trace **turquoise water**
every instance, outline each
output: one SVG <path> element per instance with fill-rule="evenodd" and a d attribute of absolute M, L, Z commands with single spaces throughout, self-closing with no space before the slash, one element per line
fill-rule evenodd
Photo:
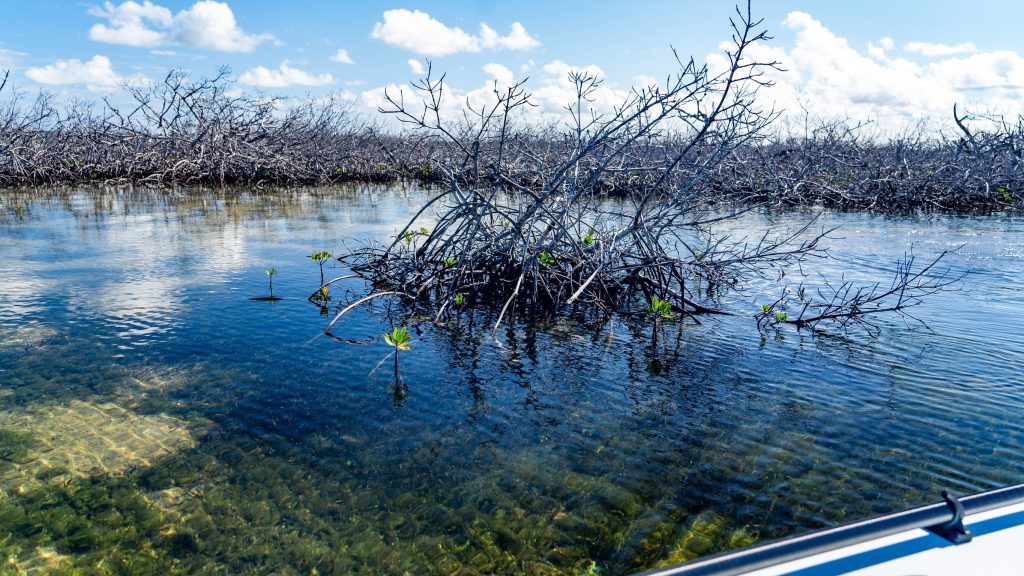
<path fill-rule="evenodd" d="M 883 321 L 878 338 L 814 336 L 789 330 L 759 334 L 751 314 L 701 318 L 702 325 L 667 323 L 653 348 L 648 324 L 625 318 L 594 328 L 569 319 L 507 326 L 492 335 L 482 314 L 443 329 L 414 321 L 412 349 L 399 358 L 405 389 L 396 387 L 387 347 L 378 336 L 406 312 L 383 301 L 348 315 L 332 332 L 342 340 L 318 336 L 330 317 L 305 298 L 319 283 L 319 269 L 304 256 L 324 248 L 339 254 L 347 243 L 394 235 L 423 197 L 418 189 L 354 188 L 268 192 L 23 190 L 0 193 L 0 545 L 5 558 L 0 573 L 396 574 L 623 573 L 935 500 L 941 488 L 965 493 L 1023 481 L 1024 297 L 1024 221 L 1014 216 L 897 218 L 857 214 L 824 214 L 823 224 L 840 225 L 829 262 L 811 262 L 806 272 L 885 282 L 895 262 L 910 248 L 923 259 L 962 244 L 948 262 L 954 270 L 971 272 L 955 289 L 935 296 L 914 312 L 931 330 L 893 318 Z M 771 278 L 720 296 L 723 306 L 752 311 L 780 291 Z M 733 227 L 738 234 L 797 225 L 809 214 L 751 214 Z M 366 293 L 368 286 L 355 282 L 334 289 L 329 311 Z M 273 303 L 248 300 L 267 295 L 266 267 L 277 267 Z M 325 271 L 330 278 L 346 272 L 334 263 Z"/>

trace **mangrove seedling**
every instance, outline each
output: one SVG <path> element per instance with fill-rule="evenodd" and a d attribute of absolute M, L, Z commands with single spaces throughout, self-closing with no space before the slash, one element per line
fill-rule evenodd
<path fill-rule="evenodd" d="M 272 281 L 273 277 L 277 274 L 277 269 L 272 267 L 267 269 L 266 267 L 265 272 L 268 277 L 270 298 L 273 298 L 273 288 Z"/>
<path fill-rule="evenodd" d="M 396 389 L 400 386 L 399 377 L 399 370 L 398 357 L 400 351 L 406 351 L 410 350 L 409 344 L 411 337 L 408 333 L 406 327 L 397 328 L 395 326 L 390 333 L 383 333 L 382 336 L 385 342 L 394 348 L 394 368 L 396 385 Z"/>
<path fill-rule="evenodd" d="M 320 284 L 323 288 L 325 281 L 324 283 L 324 278 L 323 267 L 324 263 L 332 258 L 332 254 L 326 251 L 322 251 L 309 255 L 308 257 L 319 265 L 320 269 L 320 276 L 321 282 Z"/>
<path fill-rule="evenodd" d="M 656 319 L 673 319 L 677 316 L 671 312 L 671 303 L 668 301 L 660 299 L 656 297 L 652 297 L 647 311 L 656 316 Z"/>
<path fill-rule="evenodd" d="M 586 233 L 583 238 L 583 243 L 585 246 L 589 246 L 593 244 L 596 238 L 596 232 L 593 227 L 590 227 Z"/>
<path fill-rule="evenodd" d="M 672 312 L 671 303 L 666 300 L 662 300 L 656 297 L 652 297 L 647 311 L 654 316 L 654 324 L 652 328 L 652 346 L 657 347 L 657 342 L 660 320 L 665 319 L 673 319 L 677 317 Z"/>
<path fill-rule="evenodd" d="M 276 268 L 269 267 L 265 268 L 265 272 L 268 277 L 270 296 L 255 297 L 249 298 L 249 300 L 256 301 L 264 301 L 275 302 L 282 299 L 273 296 L 273 286 L 272 279 L 277 273 Z"/>
<path fill-rule="evenodd" d="M 774 317 L 776 321 L 782 323 L 787 321 L 788 319 L 788 314 L 785 312 L 775 312 Z"/>
<path fill-rule="evenodd" d="M 456 307 L 461 307 L 464 303 L 465 298 L 464 294 L 460 293 L 454 297 L 454 303 Z"/>
<path fill-rule="evenodd" d="M 411 341 L 411 337 L 408 333 L 406 327 L 396 328 L 398 327 L 392 329 L 391 333 L 383 333 L 382 336 L 386 343 L 396 349 L 396 364 L 397 362 L 397 351 L 403 350 L 407 351 L 410 350 L 409 343 Z"/>
<path fill-rule="evenodd" d="M 445 266 L 449 268 L 456 266 L 458 263 L 458 259 L 456 258 L 447 258 L 444 262 Z"/>
<path fill-rule="evenodd" d="M 541 251 L 538 257 L 541 264 L 545 267 L 549 267 L 555 265 L 556 261 L 554 257 L 545 251 Z"/>

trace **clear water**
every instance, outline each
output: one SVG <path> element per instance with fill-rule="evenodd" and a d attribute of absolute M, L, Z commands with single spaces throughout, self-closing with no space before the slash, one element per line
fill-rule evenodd
<path fill-rule="evenodd" d="M 387 347 L 377 336 L 401 316 L 383 303 L 348 314 L 333 332 L 348 342 L 317 336 L 329 318 L 304 298 L 319 283 L 319 270 L 304 255 L 323 249 L 340 252 L 345 242 L 393 235 L 422 198 L 422 192 L 368 187 L 260 193 L 179 192 L 11 191 L 0 193 L 0 551 L 7 560 L 0 573 L 398 574 L 403 573 L 623 573 L 935 500 L 942 487 L 963 493 L 1024 481 L 1024 291 L 1024 220 L 1014 216 L 901 218 L 826 213 L 823 223 L 841 225 L 831 262 L 811 264 L 815 273 L 886 282 L 893 264 L 910 248 L 923 258 L 962 244 L 948 265 L 970 273 L 956 291 L 941 293 L 914 312 L 932 331 L 889 318 L 878 337 L 830 338 L 785 330 L 761 335 L 750 315 L 702 318 L 703 324 L 667 325 L 654 349 L 648 324 L 624 319 L 593 329 L 568 321 L 510 326 L 492 335 L 478 318 L 444 330 L 420 323 L 400 366 L 408 391 L 395 390 Z M 752 310 L 779 290 L 766 280 L 721 297 L 734 308 Z M 798 225 L 808 214 L 746 216 L 737 232 Z M 334 305 L 367 293 L 358 282 L 331 293 Z M 275 303 L 248 300 L 267 293 L 266 266 L 276 266 Z"/>

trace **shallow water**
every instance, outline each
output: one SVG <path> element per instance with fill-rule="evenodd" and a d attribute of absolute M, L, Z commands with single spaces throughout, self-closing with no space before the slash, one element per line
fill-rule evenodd
<path fill-rule="evenodd" d="M 656 349 L 649 343 L 650 326 L 623 320 L 593 329 L 569 321 L 503 328 L 494 336 L 467 320 L 450 329 L 415 327 L 412 350 L 400 356 L 407 392 L 396 394 L 386 346 L 377 336 L 401 314 L 382 303 L 348 315 L 333 332 L 351 343 L 317 336 L 329 319 L 304 297 L 319 284 L 319 270 L 304 255 L 323 249 L 341 252 L 344 242 L 393 235 L 421 198 L 421 191 L 359 187 L 271 193 L 28 191 L 0 192 L 0 552 L 9 560 L 0 572 L 263 574 L 428 573 L 622 573 L 931 501 L 942 487 L 963 493 L 1024 481 L 1024 363 L 1023 220 L 1011 216 L 902 218 L 826 213 L 822 224 L 842 226 L 831 246 L 837 261 L 812 263 L 808 272 L 886 282 L 895 262 L 910 248 L 923 259 L 962 244 L 948 262 L 955 271 L 971 271 L 958 290 L 939 294 L 914 311 L 932 330 L 893 319 L 883 321 L 879 337 L 832 338 L 787 330 L 760 334 L 751 315 L 725 316 L 665 327 Z M 722 297 L 725 304 L 752 311 L 779 291 L 767 280 Z M 809 215 L 747 215 L 736 232 L 799 225 Z M 364 294 L 368 287 L 353 283 L 331 293 L 335 305 Z M 275 266 L 274 303 L 248 300 L 267 293 L 265 267 Z"/>

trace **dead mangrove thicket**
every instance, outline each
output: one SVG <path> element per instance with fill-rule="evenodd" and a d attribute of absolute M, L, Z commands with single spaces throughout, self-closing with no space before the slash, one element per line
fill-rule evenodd
<path fill-rule="evenodd" d="M 466 163 L 455 163 L 449 148 L 423 130 L 395 132 L 358 114 L 353 102 L 336 96 L 301 101 L 239 91 L 226 69 L 213 77 L 194 80 L 181 71 L 171 71 L 158 83 L 125 86 L 121 92 L 96 102 L 72 101 L 59 106 L 46 91 L 32 97 L 14 88 L 9 73 L 0 72 L 0 186 L 80 184 L 311 185 L 350 181 L 389 181 L 409 179 L 444 185 L 453 178 L 466 188 L 490 178 L 492 185 L 542 188 L 554 166 L 570 163 L 573 171 L 587 171 L 592 189 L 627 197 L 643 190 L 668 186 L 675 170 L 661 183 L 658 168 L 681 149 L 692 151 L 692 119 L 674 117 L 678 110 L 654 111 L 659 106 L 679 106 L 672 100 L 688 96 L 690 103 L 710 106 L 709 94 L 682 92 L 697 87 L 673 85 L 641 90 L 622 106 L 648 108 L 606 138 L 620 143 L 623 132 L 642 131 L 619 150 L 614 162 L 596 172 L 590 152 L 568 163 L 572 143 L 612 120 L 578 117 L 567 133 L 560 124 L 514 125 L 515 109 L 529 105 L 507 100 L 527 96 L 523 83 L 502 97 L 508 110 L 489 120 L 478 138 L 453 126 L 434 126 L 467 143 L 480 146 Z M 776 126 L 747 131 L 757 138 L 736 138 L 704 167 L 708 175 L 688 183 L 690 194 L 708 201 L 795 206 L 817 205 L 842 209 L 987 211 L 1024 206 L 1024 120 L 953 112 L 947 132 L 910 131 L 887 137 L 862 124 L 832 120 L 807 121 L 800 132 L 785 134 Z M 600 80 L 575 76 L 581 95 L 569 113 L 589 115 L 588 101 Z M 469 110 L 466 119 L 480 124 L 479 110 Z M 505 122 L 505 133 L 496 135 L 493 124 Z M 732 93 L 748 80 L 737 78 Z M 439 88 L 437 97 L 454 98 Z"/>
<path fill-rule="evenodd" d="M 295 103 L 263 95 L 243 95 L 235 93 L 225 68 L 216 77 L 193 80 L 180 71 L 171 71 L 161 82 L 140 86 L 126 86 L 122 105 L 107 97 L 100 103 L 73 101 L 59 109 L 45 92 L 32 99 L 6 87 L 8 75 L 0 77 L 0 151 L 0 185 L 49 185 L 91 182 L 106 185 L 128 183 L 154 184 L 249 185 L 318 184 L 350 180 L 376 181 L 397 179 L 411 169 L 399 160 L 429 155 L 429 150 L 419 151 L 417 141 L 389 135 L 352 112 L 352 103 L 335 97 Z"/>
<path fill-rule="evenodd" d="M 359 248 L 339 258 L 372 284 L 376 291 L 340 311 L 327 330 L 354 306 L 378 297 L 403 297 L 431 310 L 438 320 L 467 305 L 483 305 L 496 312 L 495 329 L 511 311 L 536 315 L 581 309 L 598 315 L 659 305 L 665 313 L 698 314 L 718 311 L 702 301 L 694 285 L 733 284 L 752 274 L 766 274 L 827 254 L 823 241 L 830 231 L 813 229 L 813 221 L 795 232 L 744 240 L 715 232 L 719 224 L 736 217 L 743 208 L 722 210 L 711 207 L 724 172 L 742 170 L 742 157 L 767 146 L 764 133 L 777 114 L 756 104 L 756 93 L 770 85 L 764 73 L 779 63 L 748 59 L 749 46 L 767 37 L 759 21 L 752 18 L 749 7 L 732 20 L 733 45 L 728 54 L 729 68 L 716 74 L 693 60 L 677 59 L 681 69 L 662 86 L 634 90 L 612 113 L 596 113 L 590 105 L 601 80 L 583 72 L 572 73 L 577 99 L 567 107 L 569 121 L 555 133 L 539 134 L 517 121 L 519 110 L 531 104 L 525 84 L 495 89 L 493 102 L 487 107 L 467 107 L 458 122 L 443 113 L 448 95 L 443 77 L 435 77 L 432 70 L 414 85 L 418 93 L 388 92 L 383 112 L 408 125 L 432 151 L 431 169 L 445 184 L 391 242 Z M 850 326 L 878 311 L 901 313 L 918 298 L 946 286 L 946 279 L 928 274 L 934 264 L 921 271 L 911 271 L 909 262 L 896 273 L 892 291 L 841 289 L 819 306 L 801 290 L 765 308 L 760 325 L 790 323 L 810 327 L 833 319 Z M 780 181 L 761 177 L 748 191 L 736 186 L 727 191 L 730 196 L 764 194 L 760 187 Z M 780 313 L 801 304 L 810 315 Z M 608 201 L 608 192 L 617 192 L 615 202 Z"/>
<path fill-rule="evenodd" d="M 1001 116 L 959 114 L 955 105 L 952 111 L 952 129 L 946 134 L 928 134 L 920 127 L 893 136 L 883 137 L 868 124 L 837 120 L 809 120 L 798 135 L 776 136 L 755 146 L 746 146 L 727 162 L 720 164 L 711 186 L 714 195 L 793 206 L 817 205 L 841 209 L 863 209 L 896 212 L 916 210 L 965 211 L 987 211 L 1022 207 L 1024 199 L 1024 117 L 1019 116 L 1012 122 Z"/>

